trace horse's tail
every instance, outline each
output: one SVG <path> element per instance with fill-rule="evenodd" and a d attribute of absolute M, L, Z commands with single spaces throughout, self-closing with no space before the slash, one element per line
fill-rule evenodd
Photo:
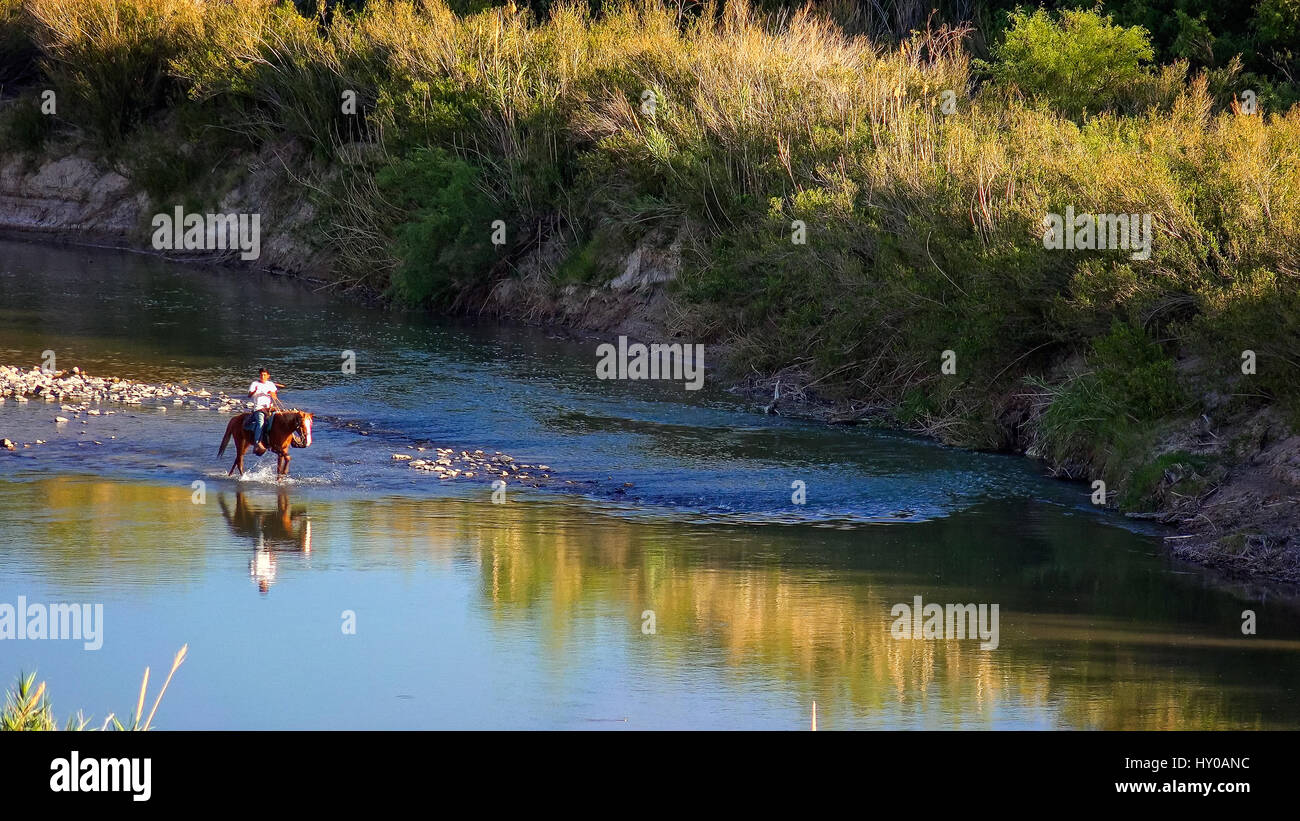
<path fill-rule="evenodd" d="M 233 434 L 234 427 L 238 418 L 237 416 L 234 420 L 233 418 L 228 425 L 222 440 L 217 454 L 218 457 L 222 456 Z"/>

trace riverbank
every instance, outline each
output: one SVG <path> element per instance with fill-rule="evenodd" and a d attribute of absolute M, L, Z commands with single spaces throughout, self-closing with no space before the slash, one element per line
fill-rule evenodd
<path fill-rule="evenodd" d="M 592 17 L 568 7 L 543 20 L 502 8 L 462 18 L 438 3 L 377 3 L 319 24 L 262 2 L 186 6 L 135 0 L 159 13 L 116 53 L 93 25 L 94 0 L 29 0 L 29 17 L 0 23 L 31 47 L 29 81 L 1 115 L 8 146 L 21 148 L 0 166 L 0 227 L 151 249 L 151 216 L 172 211 L 261 214 L 261 256 L 250 263 L 231 250 L 164 253 L 309 277 L 325 287 L 433 308 L 644 340 L 703 342 L 714 352 L 712 373 L 772 412 L 903 428 L 961 447 L 1028 453 L 1059 477 L 1104 484 L 1099 502 L 1176 526 L 1174 554 L 1239 574 L 1300 580 L 1300 496 L 1294 267 L 1288 255 L 1300 240 L 1300 114 L 1242 111 L 1233 73 L 1190 75 L 1186 65 L 1148 66 L 1103 25 L 1095 50 L 1130 81 L 1078 111 L 1078 100 L 1049 87 L 1028 94 L 1007 85 L 1015 57 L 974 69 L 961 30 L 930 30 L 900 45 L 868 43 L 813 15 L 767 20 L 740 3 L 693 18 L 650 2 Z M 1041 237 L 1045 214 L 1149 214 L 1148 258 L 1107 250 L 1053 250 Z M 122 63 L 154 82 L 87 93 L 78 73 Z M 58 92 L 58 114 L 41 114 L 41 89 Z M 82 29 L 57 26 L 55 12 L 84 22 Z M 242 28 L 255 15 L 266 23 L 256 34 Z"/>

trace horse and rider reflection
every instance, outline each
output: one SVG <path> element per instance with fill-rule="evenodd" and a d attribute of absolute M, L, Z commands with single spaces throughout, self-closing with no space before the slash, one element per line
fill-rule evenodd
<path fill-rule="evenodd" d="M 275 581 L 277 564 L 276 555 L 280 553 L 298 553 L 309 557 L 311 552 L 311 524 L 302 505 L 291 508 L 288 491 L 282 488 L 278 490 L 276 507 L 272 509 L 258 508 L 250 503 L 245 493 L 237 491 L 233 511 L 228 505 L 224 493 L 218 499 L 223 515 L 234 533 L 255 542 L 254 555 L 250 562 L 250 576 L 257 584 L 260 591 L 265 594 Z"/>

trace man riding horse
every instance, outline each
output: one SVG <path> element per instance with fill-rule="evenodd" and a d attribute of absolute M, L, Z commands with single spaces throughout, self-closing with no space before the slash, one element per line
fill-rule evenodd
<path fill-rule="evenodd" d="M 250 385 L 248 394 L 254 401 L 254 410 L 250 413 L 239 414 L 230 419 L 218 451 L 220 457 L 233 438 L 236 450 L 236 458 L 229 473 L 243 473 L 243 455 L 246 448 L 253 446 L 257 455 L 263 455 L 269 449 L 277 454 L 277 476 L 287 476 L 290 459 L 289 447 L 309 447 L 312 443 L 312 428 L 313 414 L 296 410 L 289 410 L 280 405 L 277 394 L 280 386 L 270 380 L 268 370 L 262 367 L 259 371 L 259 379 Z"/>
<path fill-rule="evenodd" d="M 263 441 L 263 436 L 266 423 L 273 412 L 271 408 L 279 406 L 277 393 L 279 386 L 269 378 L 269 371 L 262 367 L 259 371 L 259 378 L 250 385 L 248 396 L 254 399 L 254 409 L 253 413 L 254 427 L 252 440 L 255 444 L 254 453 L 259 456 L 263 455 L 267 449 Z"/>

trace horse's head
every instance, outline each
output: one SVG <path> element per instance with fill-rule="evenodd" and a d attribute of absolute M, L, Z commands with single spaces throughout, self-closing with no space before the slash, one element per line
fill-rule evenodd
<path fill-rule="evenodd" d="M 299 420 L 297 429 L 302 431 L 304 440 L 304 447 L 309 447 L 312 443 L 312 435 L 313 413 L 299 412 Z"/>

